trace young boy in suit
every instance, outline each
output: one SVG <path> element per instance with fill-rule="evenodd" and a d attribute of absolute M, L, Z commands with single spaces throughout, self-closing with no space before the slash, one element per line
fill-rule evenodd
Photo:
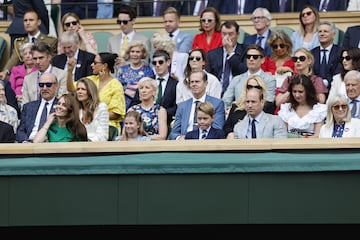
<path fill-rule="evenodd" d="M 214 120 L 215 110 L 213 106 L 210 102 L 202 102 L 204 103 L 199 103 L 196 109 L 196 116 L 198 127 L 198 129 L 189 132 L 185 134 L 185 139 L 198 139 L 202 140 L 209 139 L 224 139 L 225 137 L 223 130 L 214 128 L 211 125 Z"/>

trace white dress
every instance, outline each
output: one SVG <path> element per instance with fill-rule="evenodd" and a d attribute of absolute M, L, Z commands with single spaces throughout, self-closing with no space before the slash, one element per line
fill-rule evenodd
<path fill-rule="evenodd" d="M 106 104 L 102 102 L 101 101 L 94 113 L 93 121 L 92 122 L 88 124 L 84 124 L 85 127 L 87 131 L 87 134 L 88 140 L 93 142 L 106 141 L 108 140 L 109 132 L 109 114 L 108 109 Z M 83 113 L 82 109 L 81 108 L 80 110 L 80 114 L 79 115 L 81 121 Z"/>
<path fill-rule="evenodd" d="M 341 79 L 341 75 L 340 74 L 336 74 L 333 78 L 333 79 L 329 93 L 327 100 L 327 101 L 333 97 L 337 95 L 342 95 L 347 96 L 346 93 L 346 89 L 344 81 Z"/>
<path fill-rule="evenodd" d="M 327 112 L 327 108 L 326 104 L 322 104 L 318 103 L 314 105 L 312 110 L 304 116 L 300 118 L 297 114 L 294 109 L 290 108 L 290 103 L 284 103 L 286 104 L 281 104 L 280 109 L 278 113 L 282 120 L 288 124 L 288 131 L 291 132 L 292 130 L 296 130 L 299 132 L 304 133 L 302 132 L 309 133 L 314 133 L 315 124 L 324 120 L 326 116 Z"/>

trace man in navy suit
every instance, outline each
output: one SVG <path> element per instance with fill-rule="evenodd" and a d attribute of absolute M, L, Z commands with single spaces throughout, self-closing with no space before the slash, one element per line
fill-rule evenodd
<path fill-rule="evenodd" d="M 220 8 L 220 13 L 223 14 L 236 14 L 240 15 L 247 14 L 251 14 L 256 8 L 261 6 L 261 1 L 259 0 L 223 0 L 221 5 Z"/>
<path fill-rule="evenodd" d="M 360 25 L 356 25 L 358 26 L 354 26 L 348 27 L 346 31 L 344 36 L 343 45 L 344 49 L 347 49 L 353 47 L 360 47 Z"/>
<path fill-rule="evenodd" d="M 206 66 L 206 71 L 215 75 L 221 82 L 223 86 L 223 93 L 226 89 L 233 76 L 239 75 L 247 71 L 247 68 L 245 60 L 245 48 L 243 44 L 239 44 L 237 41 L 239 34 L 239 26 L 236 21 L 232 20 L 228 20 L 221 25 L 221 29 L 223 46 L 213 49 L 208 52 L 208 63 Z M 229 71 L 228 75 L 225 71 Z"/>
<path fill-rule="evenodd" d="M 174 41 L 176 46 L 176 49 L 178 52 L 187 53 L 191 50 L 193 40 L 193 36 L 180 30 L 179 28 L 180 22 L 180 15 L 178 11 L 173 7 L 168 7 L 164 12 L 163 18 L 164 22 L 164 27 L 166 31 L 169 35 Z"/>
<path fill-rule="evenodd" d="M 198 126 L 198 129 L 186 133 L 185 138 L 186 139 L 198 139 L 202 140 L 209 139 L 224 139 L 225 135 L 222 129 L 217 129 L 211 126 L 214 119 L 215 110 L 213 106 L 210 102 L 202 102 L 204 103 L 199 103 L 196 109 L 196 114 Z"/>
<path fill-rule="evenodd" d="M 177 9 L 181 9 L 182 4 L 181 1 L 169 1 L 159 0 L 155 1 L 141 0 L 137 0 L 137 4 L 138 8 L 137 11 L 139 16 L 161 16 L 165 10 L 169 7 L 173 7 Z"/>
<path fill-rule="evenodd" d="M 39 79 L 39 83 L 41 99 L 35 101 L 29 102 L 24 105 L 21 113 L 22 117 L 16 135 L 16 141 L 19 143 L 27 142 L 31 142 L 35 136 L 38 130 L 42 127 L 40 123 L 41 116 L 45 107 L 46 109 L 47 115 L 52 112 L 54 112 L 54 107 L 57 102 L 56 95 L 58 87 L 58 82 L 56 76 L 52 73 L 43 73 Z"/>
<path fill-rule="evenodd" d="M 209 7 L 213 7 L 218 10 L 221 8 L 222 1 L 216 0 L 196 0 L 194 1 L 183 1 L 181 8 L 181 15 L 187 15 L 200 16 L 202 9 L 203 11 L 201 3 L 204 2 L 205 3 L 204 8 Z"/>
<path fill-rule="evenodd" d="M 267 8 L 270 12 L 274 13 L 279 12 L 299 12 L 302 8 L 304 5 L 309 4 L 308 1 L 309 0 L 285 0 L 284 10 L 280 8 L 280 2 L 283 0 L 259 0 L 259 7 Z"/>
<path fill-rule="evenodd" d="M 343 49 L 333 43 L 334 38 L 336 33 L 336 28 L 334 23 L 327 21 L 322 21 L 318 27 L 318 35 L 320 46 L 313 49 L 311 51 L 314 57 L 314 61 L 313 68 L 314 74 L 321 77 L 325 85 L 330 89 L 332 80 L 334 75 L 338 74 L 340 71 L 340 64 L 339 57 Z M 325 55 L 326 60 L 322 60 Z"/>
<path fill-rule="evenodd" d="M 320 11 L 326 12 L 331 11 L 345 11 L 347 6 L 347 5 L 346 1 L 342 0 L 309 0 L 309 4 L 315 7 Z"/>
<path fill-rule="evenodd" d="M 260 7 L 255 9 L 253 13 L 251 18 L 253 22 L 254 27 L 257 33 L 249 36 L 245 37 L 244 41 L 244 45 L 247 46 L 251 44 L 256 44 L 262 47 L 265 51 L 266 56 L 271 56 L 272 49 L 271 48 L 267 43 L 267 41 L 271 34 L 270 26 L 272 18 L 270 12 L 265 8 L 260 8 Z"/>
<path fill-rule="evenodd" d="M 69 69 L 67 64 L 69 60 L 73 59 L 76 63 L 74 69 L 72 73 L 72 80 L 76 81 L 81 78 L 87 76 L 92 75 L 92 69 L 91 64 L 93 63 L 95 56 L 94 54 L 86 51 L 81 50 L 79 47 L 79 37 L 77 33 L 70 31 L 66 31 L 61 34 L 61 45 L 64 50 L 64 54 L 57 55 L 52 58 L 52 65 L 65 70 Z"/>
<path fill-rule="evenodd" d="M 187 132 L 198 129 L 197 120 L 195 113 L 196 107 L 199 103 L 204 102 L 209 102 L 213 105 L 215 110 L 214 119 L 212 126 L 217 129 L 222 129 L 225 121 L 225 113 L 224 104 L 222 100 L 217 98 L 212 97 L 206 94 L 207 78 L 207 74 L 203 71 L 192 71 L 189 77 L 190 87 L 193 97 L 183 102 L 179 103 L 175 116 L 175 120 L 173 128 L 171 130 L 169 137 L 170 140 L 177 140 L 184 139 Z"/>
<path fill-rule="evenodd" d="M 167 113 L 167 120 L 169 126 L 175 115 L 177 107 L 176 102 L 176 88 L 178 81 L 171 77 L 169 72 L 169 68 L 171 64 L 171 59 L 169 55 L 166 51 L 162 50 L 157 50 L 153 55 L 153 59 L 152 63 L 154 67 L 155 73 L 155 78 L 158 84 L 158 90 L 157 103 L 166 109 Z M 141 102 L 138 90 L 137 90 L 135 95 L 133 99 L 130 104 L 130 106 L 136 105 Z"/>

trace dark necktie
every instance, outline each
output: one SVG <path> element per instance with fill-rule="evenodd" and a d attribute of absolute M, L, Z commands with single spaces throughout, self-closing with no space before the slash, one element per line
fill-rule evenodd
<path fill-rule="evenodd" d="M 256 123 L 255 125 L 256 120 L 254 118 L 251 123 L 251 130 L 252 138 L 257 138 L 256 133 Z"/>
<path fill-rule="evenodd" d="M 357 100 L 353 100 L 352 102 L 351 117 L 355 118 L 356 116 L 357 104 Z"/>
<path fill-rule="evenodd" d="M 257 45 L 261 47 L 262 47 L 262 38 L 263 40 L 264 36 L 258 36 L 256 44 Z"/>
<path fill-rule="evenodd" d="M 46 101 L 40 118 L 39 126 L 38 130 L 39 129 L 43 126 L 46 121 L 47 117 L 47 107 L 49 103 L 47 102 Z"/>
<path fill-rule="evenodd" d="M 195 101 L 194 117 L 193 120 L 193 130 L 197 130 L 198 129 L 197 118 L 197 108 L 200 102 L 201 101 Z"/>
<path fill-rule="evenodd" d="M 162 95 L 162 80 L 163 82 L 164 78 L 158 78 L 159 82 L 158 89 L 157 99 L 156 104 L 157 102 L 160 106 L 161 105 Z"/>
<path fill-rule="evenodd" d="M 222 95 L 223 95 L 227 88 L 229 84 L 230 73 L 231 71 L 230 65 L 228 60 L 228 56 L 227 54 L 225 61 L 224 71 L 223 76 Z"/>
<path fill-rule="evenodd" d="M 320 77 L 324 78 L 322 79 L 327 79 L 327 69 L 326 52 L 329 50 L 325 49 L 321 49 L 322 55 L 321 53 L 322 57 L 322 58 L 320 66 L 320 74 L 319 72 Z"/>
<path fill-rule="evenodd" d="M 35 37 L 32 37 L 31 41 L 32 40 L 31 42 L 34 44 L 35 44 L 35 39 L 36 41 Z"/>
<path fill-rule="evenodd" d="M 175 35 L 174 34 L 170 32 L 169 34 L 169 38 L 170 36 L 171 38 Z"/>
<path fill-rule="evenodd" d="M 206 130 L 202 130 L 201 140 L 202 139 L 206 139 L 207 135 L 207 130 L 205 129 Z"/>

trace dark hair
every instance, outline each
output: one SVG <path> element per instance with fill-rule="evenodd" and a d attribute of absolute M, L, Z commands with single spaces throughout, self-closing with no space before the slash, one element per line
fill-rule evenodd
<path fill-rule="evenodd" d="M 190 61 L 188 58 L 187 64 L 184 71 L 184 76 L 185 76 L 184 80 L 184 84 L 187 86 L 189 86 L 189 79 L 190 73 L 194 70 L 192 70 L 190 65 Z M 205 51 L 201 48 L 195 48 L 189 52 L 189 58 L 193 52 L 200 52 L 203 60 L 206 66 L 208 60 L 207 59 L 207 55 Z"/>
<path fill-rule="evenodd" d="M 306 101 L 309 106 L 313 106 L 318 103 L 318 100 L 316 95 L 316 91 L 311 79 L 309 76 L 302 74 L 297 74 L 299 75 L 295 75 L 291 78 L 290 83 L 288 87 L 288 91 L 290 92 L 289 101 L 291 105 L 291 108 L 296 109 L 299 104 L 295 99 L 292 93 L 292 90 L 294 86 L 299 84 L 303 85 L 305 90 L 306 96 Z"/>
<path fill-rule="evenodd" d="M 256 44 L 251 44 L 247 46 L 245 53 L 247 54 L 248 51 L 252 49 L 259 51 L 261 56 L 263 57 L 265 56 L 265 52 L 263 48 L 260 46 Z"/>
<path fill-rule="evenodd" d="M 66 126 L 72 134 L 72 138 L 71 141 L 76 141 L 78 138 L 82 141 L 88 141 L 87 136 L 87 132 L 85 127 L 81 122 L 79 118 L 79 105 L 72 94 L 64 94 L 59 98 L 64 98 L 65 102 L 65 107 L 67 108 L 68 112 L 68 117 L 66 121 Z"/>
<path fill-rule="evenodd" d="M 25 11 L 23 16 L 24 16 L 28 13 L 35 13 L 37 17 L 37 19 L 40 19 L 39 13 L 33 9 L 30 9 Z"/>
<path fill-rule="evenodd" d="M 121 6 L 116 15 L 117 18 L 119 15 L 120 14 L 125 14 L 129 15 L 130 19 L 130 21 L 131 21 L 137 17 L 136 12 L 134 8 L 128 5 L 125 5 L 125 4 Z"/>
<path fill-rule="evenodd" d="M 101 52 L 103 53 L 99 53 L 100 58 L 102 63 L 105 64 L 105 62 L 108 66 L 110 72 L 113 73 L 114 73 L 114 70 L 115 60 L 118 56 L 117 54 L 113 53 L 105 52 Z"/>
<path fill-rule="evenodd" d="M 232 28 L 230 27 L 235 27 L 236 32 L 239 33 L 239 27 L 238 23 L 234 20 L 229 20 L 225 21 L 225 22 L 221 24 L 221 28 L 224 27 L 228 29 Z"/>
<path fill-rule="evenodd" d="M 346 51 L 348 55 L 352 60 L 352 64 L 353 70 L 355 70 L 360 71 L 360 49 L 357 47 L 350 47 L 352 48 L 344 49 L 342 50 L 340 56 L 341 59 L 343 53 Z M 344 79 L 344 77 L 348 71 L 349 70 L 345 70 L 343 65 L 341 61 L 340 68 L 341 79 Z"/>
<path fill-rule="evenodd" d="M 208 80 L 207 75 L 207 73 L 205 71 L 201 70 L 194 70 L 196 71 L 192 71 L 189 75 L 189 81 L 191 76 L 191 75 L 197 73 L 202 73 L 202 78 L 205 82 L 206 81 Z"/>
<path fill-rule="evenodd" d="M 170 56 L 168 52 L 164 50 L 156 50 L 153 55 L 153 58 L 160 57 L 164 57 L 166 61 L 170 60 Z"/>
<path fill-rule="evenodd" d="M 98 91 L 97 87 L 93 81 L 85 77 L 82 77 L 84 78 L 80 78 L 76 83 L 78 87 L 79 83 L 83 83 L 85 86 L 88 97 L 88 98 L 85 103 L 81 102 L 79 102 L 80 106 L 80 108 L 86 110 L 87 111 L 83 111 L 85 119 L 86 120 L 82 122 L 85 123 L 91 123 L 93 120 L 95 112 L 100 102 Z M 77 95 L 76 93 L 76 97 L 77 99 Z"/>
<path fill-rule="evenodd" d="M 37 51 L 42 53 L 46 53 L 48 55 L 52 55 L 52 51 L 51 46 L 44 42 L 40 42 L 36 44 L 31 47 L 31 51 L 34 52 L 32 51 Z"/>

